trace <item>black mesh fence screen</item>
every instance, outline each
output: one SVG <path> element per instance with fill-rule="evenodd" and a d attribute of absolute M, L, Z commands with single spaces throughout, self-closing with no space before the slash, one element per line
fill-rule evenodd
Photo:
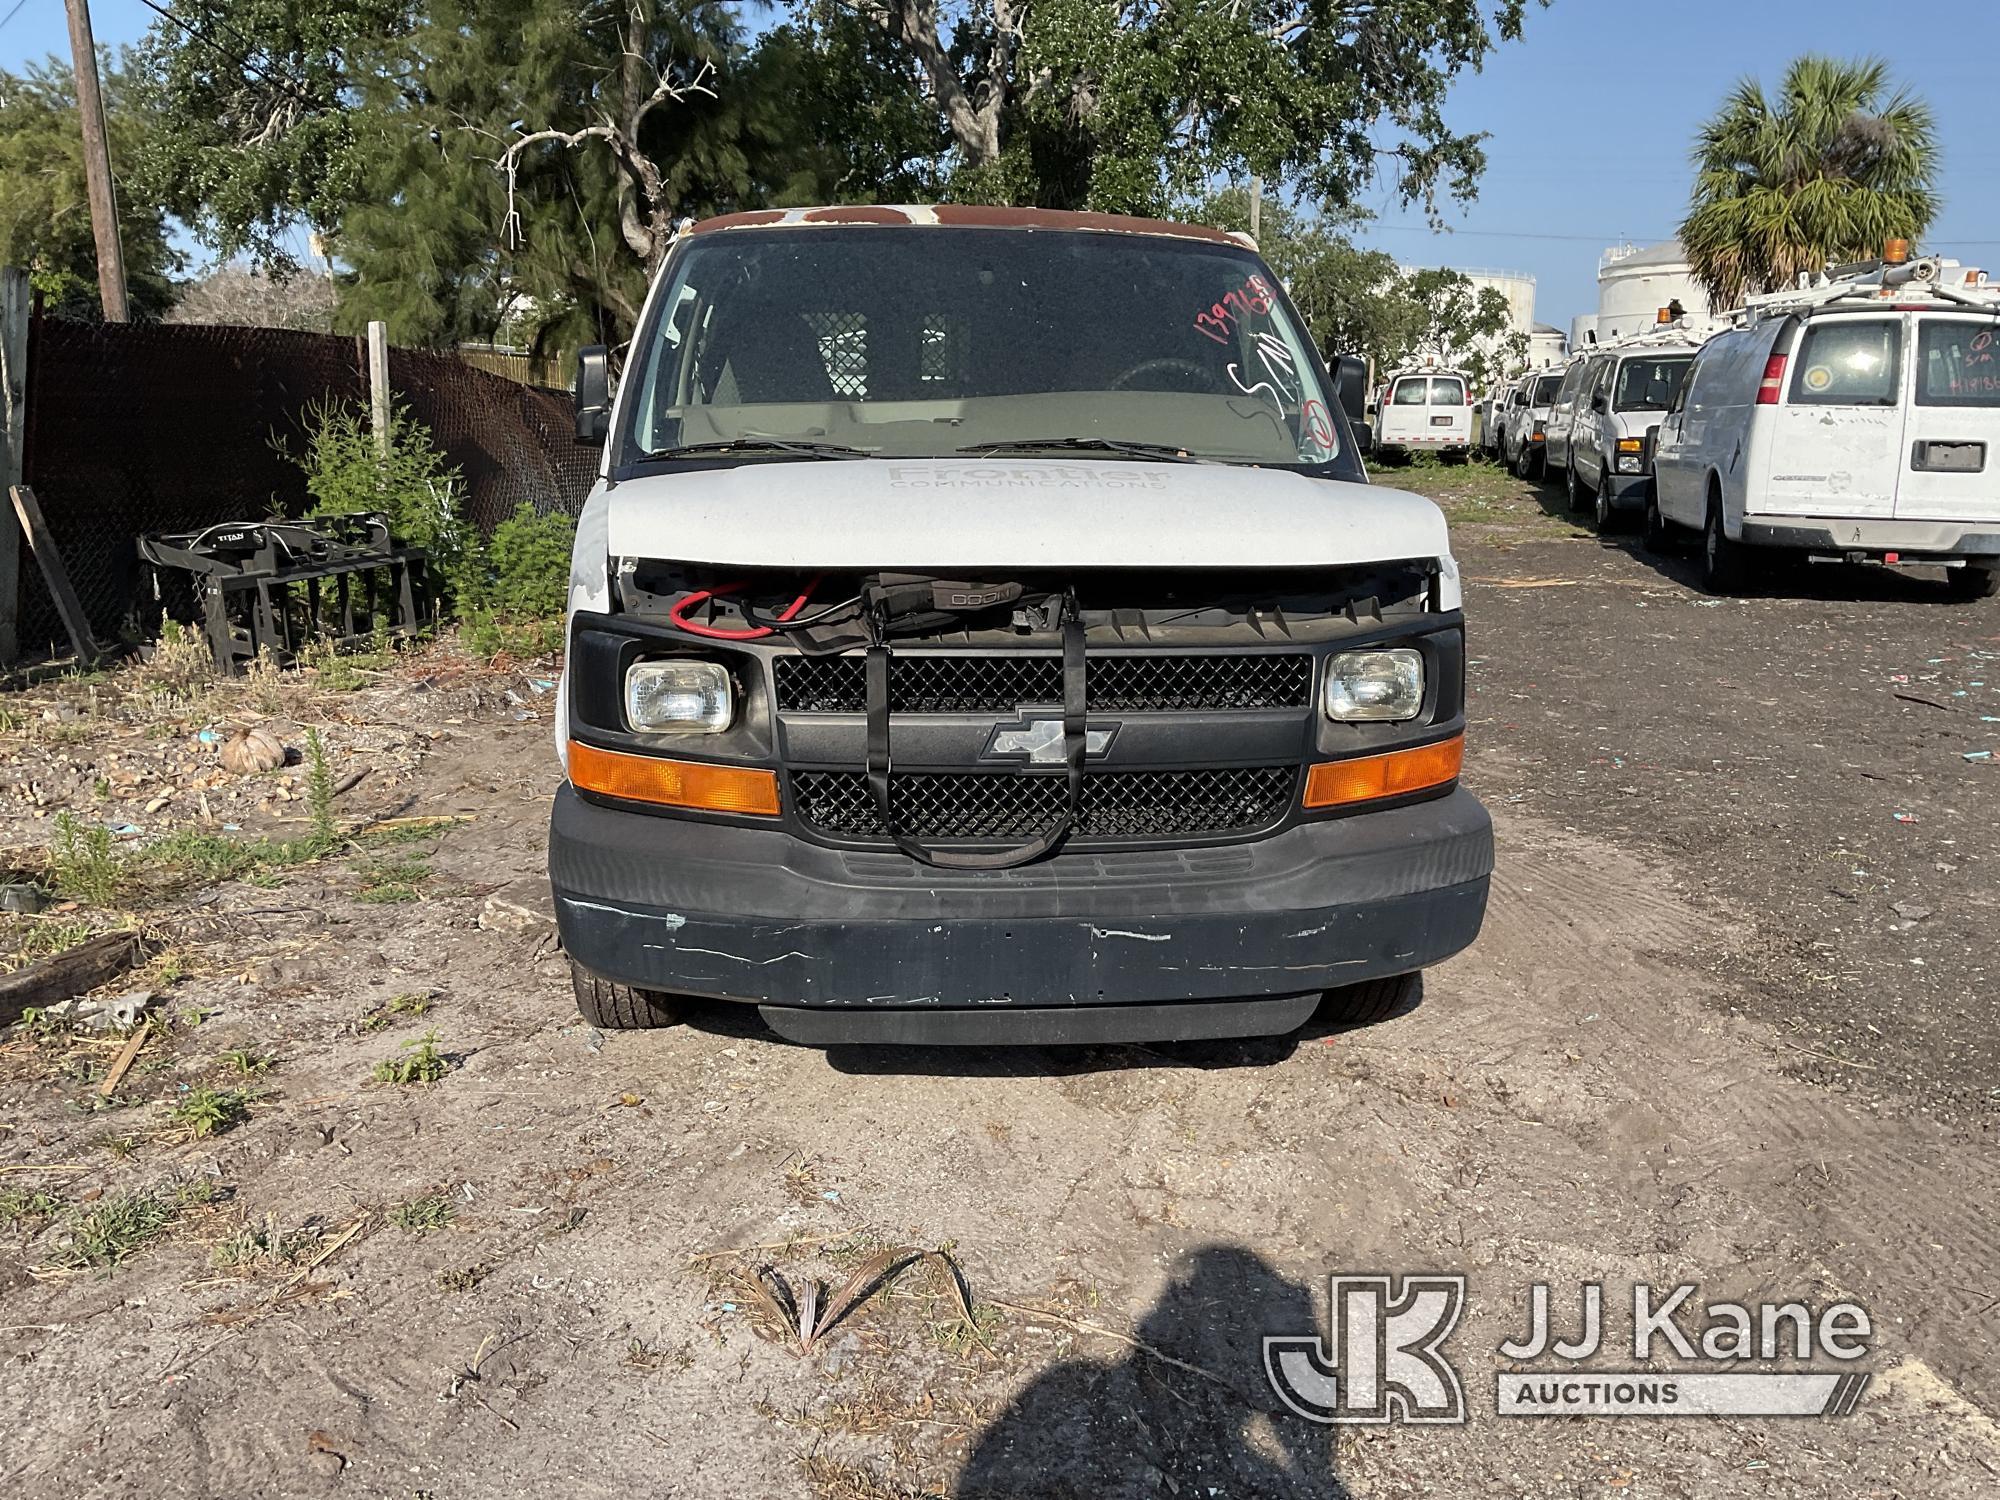
<path fill-rule="evenodd" d="M 143 533 L 192 529 L 222 521 L 300 515 L 309 504 L 302 471 L 280 449 L 303 453 L 313 405 L 327 400 L 367 402 L 365 350 L 358 338 L 274 329 L 203 325 L 104 325 L 37 319 L 30 332 L 25 469 L 91 625 L 101 640 L 116 640 L 142 608 L 135 539 Z M 391 385 L 466 480 L 468 518 L 485 532 L 524 502 L 541 512 L 580 509 L 595 473 L 598 451 L 573 443 L 570 397 L 468 363 L 452 353 L 392 349 Z M 68 648 L 38 569 L 23 549 L 19 638 L 24 656 Z"/>

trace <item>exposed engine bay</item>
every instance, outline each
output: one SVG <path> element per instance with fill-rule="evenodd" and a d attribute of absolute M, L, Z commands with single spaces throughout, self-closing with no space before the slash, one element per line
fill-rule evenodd
<path fill-rule="evenodd" d="M 992 649 L 1048 643 L 1073 616 L 1089 641 L 1122 646 L 1187 646 L 1249 640 L 1309 644 L 1437 610 L 1437 562 L 1418 560 L 1327 568 L 1208 571 L 1121 569 L 950 578 L 918 573 L 736 569 L 625 559 L 616 571 L 616 600 L 622 612 L 670 625 L 699 640 L 780 643 L 807 655 L 836 654 L 888 639 L 921 639 L 931 645 Z"/>

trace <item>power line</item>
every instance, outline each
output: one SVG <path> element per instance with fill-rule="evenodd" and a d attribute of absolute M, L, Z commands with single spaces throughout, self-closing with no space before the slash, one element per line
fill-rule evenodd
<path fill-rule="evenodd" d="M 1602 244 L 1637 239 L 1662 240 L 1672 237 L 1667 235 L 1637 236 L 1626 234 L 1595 235 L 1476 230 L 1456 228 L 1439 229 L 1424 225 L 1390 224 L 1377 223 L 1358 227 L 1358 233 L 1365 234 L 1371 230 L 1424 233 L 1440 237 L 1457 236 Z"/>
<path fill-rule="evenodd" d="M 1438 238 L 1457 237 L 1476 237 L 1597 244 L 1605 246 L 1628 242 L 1650 243 L 1664 241 L 1674 236 L 1668 234 L 1635 236 L 1628 233 L 1610 233 L 1599 235 L 1477 230 L 1453 228 L 1438 229 L 1423 225 L 1374 223 L 1356 227 L 1356 234 L 1363 237 L 1373 230 L 1428 234 Z M 2000 239 L 1969 239 L 1941 236 L 1941 248 L 1947 250 L 1958 248 L 1989 248 L 2000 245 Z"/>
<path fill-rule="evenodd" d="M 16 0 L 15 4 L 7 12 L 4 17 L 0 17 L 0 28 L 4 28 L 25 6 L 27 0 Z"/>

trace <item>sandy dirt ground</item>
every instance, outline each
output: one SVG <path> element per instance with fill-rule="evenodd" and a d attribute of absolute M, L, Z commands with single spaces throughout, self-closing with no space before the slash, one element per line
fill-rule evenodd
<path fill-rule="evenodd" d="M 1691 588 L 1688 571 L 1550 516 L 1540 492 L 1481 470 L 1397 475 L 1449 500 L 1468 577 L 1473 784 L 1494 810 L 1500 856 L 1486 933 L 1391 1021 L 1258 1043 L 964 1053 L 801 1049 L 723 1007 L 659 1033 L 606 1035 L 582 1024 L 532 896 L 554 778 L 541 664 L 483 668 L 440 648 L 348 677 L 222 688 L 127 672 L 15 694 L 0 733 L 0 834 L 20 867 L 38 866 L 57 810 L 126 827 L 117 899 L 163 947 L 112 990 L 148 988 L 156 1029 L 108 1102 L 100 1086 L 119 1039 L 41 1026 L 0 1041 L 0 1492 L 10 1496 L 481 1496 L 544 1493 L 693 1497 L 1984 1496 L 2000 1493 L 2000 1053 L 1992 1023 L 2000 766 L 1964 756 L 1999 744 L 2000 610 L 1885 575 L 1816 575 L 1719 603 Z M 1700 1285 L 1702 1299 L 1860 1300 L 1874 1317 L 1867 1395 L 1844 1419 L 1498 1419 L 1492 1402 L 1529 1284 L 1585 1282 Z M 1448 1346 L 1471 1395 L 1464 1428 L 1323 1428 L 1284 1413 L 1261 1373 L 1261 1336 L 1322 1330 L 1331 1272 L 1463 1272 L 1471 1303 Z M 131 853 L 183 827 L 296 840 L 305 832 L 305 766 L 249 782 L 220 775 L 199 730 L 263 714 L 325 736 L 345 832 L 311 861 L 274 854 L 217 882 Z M 896 1247 L 947 1251 L 974 1299 L 968 1324 L 938 1261 L 918 1261 L 802 1353 L 762 1311 L 756 1272 L 833 1288 Z M 378 1081 L 376 1068 L 436 1056 L 434 1082 Z"/>

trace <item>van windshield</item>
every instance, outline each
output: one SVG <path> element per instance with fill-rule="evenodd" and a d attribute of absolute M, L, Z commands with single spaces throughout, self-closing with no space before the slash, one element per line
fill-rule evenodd
<path fill-rule="evenodd" d="M 1614 409 L 1621 411 L 1665 411 L 1671 406 L 1692 361 L 1692 355 L 1630 358 L 1621 365 L 1614 394 Z"/>
<path fill-rule="evenodd" d="M 1186 237 L 1043 229 L 842 226 L 728 230 L 693 236 L 676 254 L 628 365 L 622 452 L 626 463 L 727 446 L 724 456 L 814 448 L 871 457 L 921 457 L 1075 447 L 1103 456 L 1121 451 L 1242 463 L 1316 467 L 1337 457 L 1340 439 L 1316 360 L 1273 276 L 1250 250 Z"/>

